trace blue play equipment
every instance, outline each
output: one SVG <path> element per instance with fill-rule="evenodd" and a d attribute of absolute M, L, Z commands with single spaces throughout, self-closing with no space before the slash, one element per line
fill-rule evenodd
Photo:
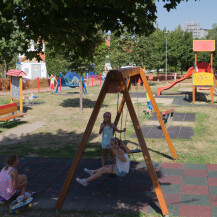
<path fill-rule="evenodd" d="M 57 93 L 60 81 L 61 78 L 61 86 L 67 86 L 71 88 L 75 88 L 80 86 L 79 83 L 75 84 L 70 83 L 75 75 L 78 79 L 80 83 L 80 77 L 77 73 L 69 71 L 66 75 L 62 77 L 61 74 L 61 72 L 58 80 L 58 82 L 56 92 Z M 86 87 L 85 85 L 84 78 L 82 75 L 82 82 L 85 93 L 86 95 L 87 93 Z"/>

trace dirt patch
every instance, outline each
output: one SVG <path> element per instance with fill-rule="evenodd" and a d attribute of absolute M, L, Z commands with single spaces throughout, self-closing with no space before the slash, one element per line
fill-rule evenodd
<path fill-rule="evenodd" d="M 34 122 L 36 123 L 22 125 L 18 127 L 5 131 L 4 133 L 0 135 L 0 144 L 3 145 L 7 145 L 16 144 L 18 141 L 21 142 L 27 139 L 27 135 L 40 128 L 45 126 L 45 122 L 41 121 L 37 121 L 39 122 Z M 23 140 L 22 138 L 23 136 Z"/>

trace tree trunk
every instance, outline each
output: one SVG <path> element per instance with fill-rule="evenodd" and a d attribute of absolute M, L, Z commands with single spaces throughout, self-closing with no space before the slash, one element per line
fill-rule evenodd
<path fill-rule="evenodd" d="M 7 69 L 7 63 L 4 59 L 4 77 L 6 77 Z"/>
<path fill-rule="evenodd" d="M 80 112 L 84 111 L 83 110 L 83 100 L 82 96 L 83 88 L 82 75 L 82 73 L 80 73 Z"/>

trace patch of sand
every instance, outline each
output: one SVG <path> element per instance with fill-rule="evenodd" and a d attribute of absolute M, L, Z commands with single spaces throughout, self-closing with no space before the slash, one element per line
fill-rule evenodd
<path fill-rule="evenodd" d="M 12 129 L 10 129 L 6 131 L 2 134 L 0 136 L 0 145 L 8 145 L 15 144 L 18 142 L 26 141 L 27 139 L 28 134 L 40 128 L 45 126 L 45 122 L 41 121 L 37 121 L 39 122 L 34 122 L 36 123 L 22 125 Z"/>
<path fill-rule="evenodd" d="M 155 99 L 157 104 L 158 103 L 159 103 L 167 105 L 171 105 L 174 99 L 172 98 L 173 99 L 169 98 L 157 98 Z"/>

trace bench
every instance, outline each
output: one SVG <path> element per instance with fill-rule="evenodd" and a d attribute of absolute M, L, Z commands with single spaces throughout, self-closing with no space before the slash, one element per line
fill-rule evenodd
<path fill-rule="evenodd" d="M 20 117 L 22 117 L 27 114 L 19 111 L 19 112 L 17 112 L 17 111 L 18 111 L 17 107 L 17 103 L 11 103 L 13 104 L 9 104 L 1 106 L 0 107 L 0 121 L 2 122 L 6 122 L 12 119 L 16 120 L 15 119 L 15 118 Z"/>
<path fill-rule="evenodd" d="M 173 109 L 170 108 L 168 109 L 161 109 L 162 113 L 163 121 L 164 119 L 164 124 L 169 123 L 171 119 L 173 116 L 175 109 L 171 108 Z"/>

